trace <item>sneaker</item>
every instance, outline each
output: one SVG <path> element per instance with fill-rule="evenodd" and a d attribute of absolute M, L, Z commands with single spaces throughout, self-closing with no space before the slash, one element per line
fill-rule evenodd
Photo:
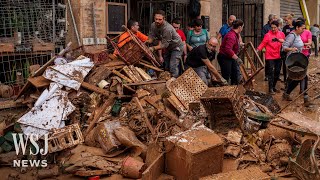
<path fill-rule="evenodd" d="M 283 93 L 282 98 L 283 100 L 288 101 L 292 101 L 292 99 L 289 94 Z"/>

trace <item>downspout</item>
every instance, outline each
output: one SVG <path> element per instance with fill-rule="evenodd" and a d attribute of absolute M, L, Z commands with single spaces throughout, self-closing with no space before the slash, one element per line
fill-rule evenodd
<path fill-rule="evenodd" d="M 305 25 L 306 23 L 306 28 L 309 29 L 310 29 L 310 20 L 308 11 L 305 0 L 298 0 L 300 1 L 300 5 L 303 15 L 303 16 L 306 20 Z"/>

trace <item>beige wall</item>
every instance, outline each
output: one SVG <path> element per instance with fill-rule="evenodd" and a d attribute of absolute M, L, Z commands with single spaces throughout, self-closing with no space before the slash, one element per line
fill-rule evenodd
<path fill-rule="evenodd" d="M 216 31 L 217 33 L 222 25 L 222 0 L 200 0 L 201 8 L 201 15 L 208 16 L 210 17 L 210 36 L 216 36 Z"/>
<path fill-rule="evenodd" d="M 312 25 L 316 23 L 319 23 L 319 1 L 317 0 L 306 0 L 306 3 L 309 16 L 310 20 L 310 25 Z"/>
<path fill-rule="evenodd" d="M 279 19 L 280 15 L 280 0 L 265 0 L 264 5 L 264 23 L 265 25 L 268 21 L 268 18 L 269 14 L 276 14 Z"/>

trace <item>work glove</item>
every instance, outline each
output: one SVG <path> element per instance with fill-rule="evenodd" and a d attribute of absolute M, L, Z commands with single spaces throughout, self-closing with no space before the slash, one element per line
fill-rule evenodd
<path fill-rule="evenodd" d="M 243 61 L 238 57 L 236 60 L 236 61 L 239 65 L 243 64 Z"/>

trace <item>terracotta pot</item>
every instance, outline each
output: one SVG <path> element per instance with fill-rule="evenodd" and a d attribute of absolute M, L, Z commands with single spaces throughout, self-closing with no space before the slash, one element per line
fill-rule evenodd
<path fill-rule="evenodd" d="M 10 98 L 13 94 L 14 90 L 13 92 L 12 86 L 11 88 L 10 86 L 1 84 L 0 87 L 0 97 L 5 98 Z"/>
<path fill-rule="evenodd" d="M 142 172 L 146 169 L 146 165 L 144 163 L 137 160 L 133 158 L 128 156 L 123 161 L 121 169 L 121 174 L 125 177 L 133 178 L 137 179 L 141 178 L 142 174 Z"/>

